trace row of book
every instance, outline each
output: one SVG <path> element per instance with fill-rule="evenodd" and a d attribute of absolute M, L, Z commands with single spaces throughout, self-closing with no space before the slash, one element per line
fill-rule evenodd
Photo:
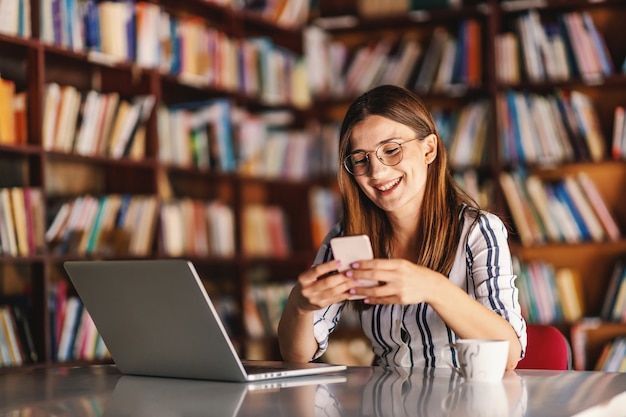
<path fill-rule="evenodd" d="M 329 232 L 337 223 L 341 216 L 341 208 L 342 206 L 340 198 L 336 190 L 319 186 L 313 186 L 309 192 L 309 203 L 311 215 L 311 226 L 313 245 L 314 249 L 320 247 L 324 239 Z"/>
<path fill-rule="evenodd" d="M 309 87 L 313 95 L 319 97 L 348 97 L 358 95 L 378 85 L 385 84 L 401 85 L 423 93 L 431 91 L 453 93 L 459 90 L 463 91 L 469 87 L 475 87 L 481 85 L 482 61 L 480 51 L 481 35 L 479 23 L 475 20 L 469 19 L 460 22 L 456 35 L 443 26 L 435 28 L 427 44 L 414 33 L 409 32 L 396 42 L 385 38 L 354 47 L 334 40 L 323 29 L 313 26 L 305 30 L 305 56 L 308 67 Z"/>
<path fill-rule="evenodd" d="M 475 200 L 482 209 L 489 210 L 493 210 L 492 206 L 495 199 L 495 189 L 494 191 L 495 181 L 491 178 L 481 177 L 475 169 L 469 168 L 471 169 L 457 170 L 453 172 L 453 176 L 456 182 L 469 196 Z"/>
<path fill-rule="evenodd" d="M 209 3 L 257 12 L 263 19 L 284 27 L 299 27 L 306 23 L 309 15 L 310 7 L 309 0 L 256 1 L 252 2 L 246 2 L 235 0 L 204 0 Z M 94 12 L 97 1 L 67 1 L 53 0 L 49 2 L 41 2 L 43 11 L 49 15 L 56 16 L 60 22 L 55 25 L 42 24 L 48 31 L 47 35 L 56 40 L 61 40 L 63 36 L 70 37 L 76 30 L 72 24 L 79 18 Z M 31 37 L 31 12 L 29 0 L 0 0 L 0 32 L 15 36 Z M 137 2 L 138 9 L 146 2 Z"/>
<path fill-rule="evenodd" d="M 233 171 L 237 168 L 232 144 L 233 128 L 231 113 L 233 106 L 228 99 L 219 99 L 209 101 L 181 104 L 170 107 L 160 105 L 158 109 L 158 118 L 159 160 L 165 163 L 183 167 L 196 167 L 202 169 L 207 169 L 211 168 L 225 172 Z"/>
<path fill-rule="evenodd" d="M 619 322 L 626 323 L 626 260 L 623 259 L 616 262 L 610 279 L 607 288 L 605 297 L 600 315 L 601 318 L 606 321 Z"/>
<path fill-rule="evenodd" d="M 26 115 L 27 99 L 27 95 L 25 91 L 17 92 L 15 82 L 11 80 L 0 77 L 0 145 L 16 145 L 25 144 L 28 139 L 28 127 Z"/>
<path fill-rule="evenodd" d="M 94 90 L 80 91 L 73 86 L 48 83 L 45 89 L 42 144 L 44 149 L 90 156 L 107 156 L 114 158 L 130 157 L 136 159 L 142 159 L 145 155 L 145 125 L 153 110 L 155 99 L 153 95 L 139 95 L 130 100 L 122 99 L 118 93 L 101 93 Z"/>
<path fill-rule="evenodd" d="M 596 371 L 613 372 L 626 372 L 626 337 L 619 337 L 606 344 L 605 344 L 596 363 L 595 368 Z"/>
<path fill-rule="evenodd" d="M 163 249 L 166 255 L 176 257 L 184 255 L 199 256 L 234 257 L 236 252 L 235 245 L 235 228 L 234 213 L 232 207 L 218 200 L 208 202 L 190 199 L 182 199 L 163 203 L 160 208 L 161 238 Z"/>
<path fill-rule="evenodd" d="M 7 367 L 21 366 L 28 363 L 35 363 L 37 360 L 37 353 L 34 347 L 29 321 L 21 307 L 18 305 L 0 305 L 0 368 Z"/>
<path fill-rule="evenodd" d="M 487 131 L 489 122 L 489 116 L 491 107 L 486 100 L 478 100 L 453 110 L 445 110 L 433 109 L 433 115 L 443 142 L 447 149 L 449 166 L 456 169 L 481 166 L 488 154 L 486 138 L 488 137 Z"/>
<path fill-rule="evenodd" d="M 157 220 L 158 203 L 156 196 L 148 195 L 111 194 L 99 197 L 84 195 L 61 203 L 53 213 L 53 217 L 45 233 L 45 238 L 54 253 L 61 254 L 88 254 L 115 255 L 124 254 L 138 256 L 147 256 L 152 251 Z"/>
<path fill-rule="evenodd" d="M 209 86 L 229 91 L 237 91 L 246 95 L 257 97 L 269 104 L 291 104 L 306 108 L 310 103 L 304 64 L 301 57 L 292 52 L 277 46 L 267 37 L 258 37 L 243 39 L 233 37 L 213 27 L 206 20 L 193 16 L 174 17 L 160 5 L 142 1 L 103 1 L 53 0 L 49 2 L 42 2 L 41 21 L 41 40 L 45 42 L 77 51 L 88 52 L 89 59 L 106 64 L 121 62 L 133 62 L 143 68 L 156 68 L 165 73 L 179 75 L 183 81 L 196 85 Z"/>
<path fill-rule="evenodd" d="M 284 209 L 277 205 L 267 204 L 249 204 L 243 209 L 241 226 L 243 234 L 242 239 L 242 251 L 245 256 L 268 257 L 287 257 L 291 251 L 291 243 L 288 217 Z"/>
<path fill-rule="evenodd" d="M 51 357 L 58 362 L 65 362 L 73 360 L 100 360 L 110 357 L 108 350 L 89 314 L 78 297 L 68 293 L 68 284 L 64 279 L 51 284 L 48 295 L 49 304 Z"/>
<path fill-rule="evenodd" d="M 289 129 L 290 114 L 282 112 L 268 112 L 252 114 L 235 106 L 226 98 L 201 102 L 180 104 L 168 107 L 160 106 L 158 112 L 159 158 L 162 162 L 185 167 L 212 168 L 223 171 L 236 171 L 242 175 L 271 178 L 301 179 L 322 176 L 332 176 L 336 174 L 338 148 L 337 144 L 339 127 L 336 123 L 322 125 L 312 124 L 303 130 Z M 433 109 L 433 114 L 445 144 L 449 151 L 451 167 L 460 168 L 479 165 L 485 160 L 489 105 L 486 101 L 476 101 L 458 109 L 452 110 Z"/>
<path fill-rule="evenodd" d="M 273 283 L 252 283 L 246 290 L 244 305 L 245 328 L 248 335 L 253 338 L 260 338 L 266 336 L 275 336 L 277 333 L 278 324 L 283 313 L 288 296 L 294 284 L 293 282 L 279 283 L 275 282 Z"/>
<path fill-rule="evenodd" d="M 597 29 L 589 12 L 570 12 L 557 15 L 554 21 L 542 22 L 538 12 L 533 9 L 524 13 L 517 18 L 515 24 L 516 31 L 499 34 L 496 38 L 495 45 L 497 78 L 501 82 L 511 84 L 520 83 L 523 74 L 528 81 L 535 82 L 547 81 L 556 82 L 579 78 L 589 82 L 597 82 L 615 73 L 615 66 L 603 36 Z"/>
<path fill-rule="evenodd" d="M 574 161 L 591 161 L 598 162 L 607 157 L 607 143 L 600 127 L 598 116 L 593 103 L 588 96 L 578 91 L 568 91 L 560 90 L 553 94 L 545 95 L 523 92 L 508 91 L 500 94 L 496 97 L 498 109 L 498 127 L 501 146 L 501 156 L 503 161 L 515 164 L 550 164 Z"/>
<path fill-rule="evenodd" d="M 42 252 L 44 245 L 44 202 L 41 188 L 24 187 L 0 188 L 0 255 L 19 256 L 28 256 Z"/>
<path fill-rule="evenodd" d="M 574 270 L 567 268 L 556 268 L 552 265 L 543 261 L 522 262 L 514 256 L 514 272 L 517 276 L 516 285 L 519 291 L 519 301 L 523 316 L 529 323 L 550 324 L 561 322 L 573 323 L 582 318 L 585 312 L 582 289 L 582 281 Z"/>
<path fill-rule="evenodd" d="M 235 105 L 228 99 L 215 99 L 206 101 L 179 104 L 167 107 L 159 105 L 158 116 L 159 160 L 164 163 L 179 166 L 239 173 L 246 176 L 300 180 L 313 177 L 335 175 L 337 167 L 337 125 L 333 124 L 322 126 L 312 124 L 305 129 L 294 129 L 289 127 L 294 115 L 288 111 L 271 111 L 251 113 Z"/>
<path fill-rule="evenodd" d="M 170 256 L 192 255 L 199 256 L 233 257 L 236 253 L 235 240 L 236 229 L 233 208 L 219 200 L 205 201 L 186 198 L 167 201 L 158 205 L 156 197 L 111 194 L 98 197 L 86 195 L 58 203 L 52 207 L 53 215 L 45 232 L 45 239 L 54 253 L 113 255 L 125 253 L 140 256 L 148 254 L 152 246 L 157 220 L 161 227 L 160 241 L 164 253 Z M 282 207 L 274 205 L 250 204 L 243 210 L 243 252 L 249 256 L 287 256 L 291 250 L 287 215 Z M 310 192 L 311 226 L 314 231 L 314 242 L 317 246 L 331 227 L 338 221 L 340 205 L 336 191 L 315 186 Z"/>
<path fill-rule="evenodd" d="M 534 175 L 519 171 L 501 173 L 499 179 L 518 234 L 522 244 L 528 246 L 550 242 L 563 242 L 572 243 L 590 241 L 598 242 L 619 240 L 621 235 L 618 225 L 595 185 L 586 173 L 580 172 L 575 175 L 568 175 L 557 181 L 545 181 Z"/>

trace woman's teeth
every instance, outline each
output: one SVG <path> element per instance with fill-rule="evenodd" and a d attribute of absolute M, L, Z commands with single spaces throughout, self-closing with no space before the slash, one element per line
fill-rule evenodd
<path fill-rule="evenodd" d="M 400 182 L 400 178 L 399 178 L 395 180 L 377 188 L 380 191 L 387 191 L 392 188 Z"/>

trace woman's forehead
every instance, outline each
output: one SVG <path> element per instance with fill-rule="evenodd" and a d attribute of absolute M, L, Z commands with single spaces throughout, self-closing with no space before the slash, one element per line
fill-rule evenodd
<path fill-rule="evenodd" d="M 370 116 L 353 128 L 350 140 L 351 147 L 354 148 L 370 147 L 374 147 L 383 142 L 393 138 L 402 139 L 409 138 L 413 133 L 412 128 L 384 117 L 375 115 L 376 116 Z"/>

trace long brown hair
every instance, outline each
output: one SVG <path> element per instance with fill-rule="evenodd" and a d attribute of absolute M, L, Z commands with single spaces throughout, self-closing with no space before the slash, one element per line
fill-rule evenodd
<path fill-rule="evenodd" d="M 349 108 L 341 126 L 339 146 L 339 164 L 351 152 L 350 141 L 353 129 L 371 115 L 378 115 L 410 127 L 421 140 L 431 134 L 435 134 L 437 138 L 437 156 L 428 167 L 424 199 L 418 226 L 422 240 L 418 250 L 418 264 L 428 267 L 447 276 L 451 270 L 463 226 L 458 216 L 464 205 L 478 209 L 477 203 L 459 188 L 448 169 L 446 152 L 433 117 L 416 94 L 404 88 L 391 85 L 383 85 L 366 92 L 354 101 Z M 391 235 L 391 228 L 385 213 L 379 208 L 363 193 L 353 177 L 340 166 L 338 170 L 338 182 L 343 201 L 343 211 L 342 224 L 345 235 L 366 234 L 371 237 L 375 257 L 387 257 Z"/>

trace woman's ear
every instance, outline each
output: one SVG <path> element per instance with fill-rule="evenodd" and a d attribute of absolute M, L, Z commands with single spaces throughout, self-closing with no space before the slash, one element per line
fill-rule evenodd
<path fill-rule="evenodd" d="M 436 159 L 437 155 L 437 143 L 438 139 L 435 134 L 430 134 L 422 141 L 425 160 L 426 164 L 430 164 Z"/>

